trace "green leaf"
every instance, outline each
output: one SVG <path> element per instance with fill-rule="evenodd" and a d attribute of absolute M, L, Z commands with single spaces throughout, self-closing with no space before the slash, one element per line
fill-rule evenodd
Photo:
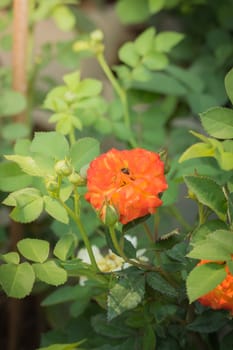
<path fill-rule="evenodd" d="M 30 131 L 29 127 L 24 124 L 20 123 L 11 123 L 7 125 L 3 127 L 2 127 L 1 131 L 2 133 L 2 137 L 6 140 L 10 141 L 14 141 L 17 139 L 27 137 L 30 135 Z"/>
<path fill-rule="evenodd" d="M 231 260 L 229 261 L 227 261 L 227 267 L 228 267 L 231 274 L 233 275 L 233 261 Z"/>
<path fill-rule="evenodd" d="M 31 144 L 31 151 L 40 154 L 51 157 L 57 160 L 60 159 L 64 159 L 68 154 L 69 150 L 69 146 L 68 142 L 64 136 L 63 135 L 56 132 L 50 131 L 52 132 L 36 132 L 33 140 Z"/>
<path fill-rule="evenodd" d="M 80 71 L 74 71 L 74 72 L 64 75 L 63 78 L 64 82 L 65 82 L 69 89 L 74 90 L 77 88 L 80 82 Z"/>
<path fill-rule="evenodd" d="M 166 4 L 166 0 L 149 0 L 149 9 L 150 13 L 154 14 L 155 13 L 159 12 Z"/>
<path fill-rule="evenodd" d="M 228 214 L 230 223 L 232 223 L 233 221 L 233 192 L 230 192 L 227 197 L 228 205 Z M 228 186 L 229 188 L 229 185 Z"/>
<path fill-rule="evenodd" d="M 228 250 L 225 249 L 220 245 L 216 242 L 208 239 L 206 241 L 202 241 L 195 245 L 191 252 L 187 254 L 187 256 L 192 258 L 199 259 L 203 259 L 219 261 L 223 261 L 231 259 L 231 255 L 228 248 Z"/>
<path fill-rule="evenodd" d="M 232 139 L 233 137 L 233 110 L 223 107 L 213 107 L 205 112 L 200 114 L 201 121 L 204 129 L 210 136 L 222 139 Z"/>
<path fill-rule="evenodd" d="M 221 188 L 215 181 L 210 178 L 202 176 L 195 176 L 189 175 L 191 176 L 184 176 L 184 180 L 189 190 L 195 195 L 199 202 L 205 205 L 214 211 L 220 219 L 224 221 L 226 218 L 226 200 L 223 192 Z"/>
<path fill-rule="evenodd" d="M 122 23 L 129 24 L 135 23 L 142 22 L 148 18 L 150 14 L 149 11 L 148 5 L 146 1 L 136 0 L 121 0 L 117 2 L 116 8 L 116 12 L 122 22 Z"/>
<path fill-rule="evenodd" d="M 10 161 L 12 161 L 19 165 L 22 170 L 27 174 L 33 176 L 44 176 L 45 174 L 44 170 L 40 168 L 36 162 L 33 158 L 28 156 L 14 155 L 8 155 L 10 156 L 5 156 L 6 159 Z"/>
<path fill-rule="evenodd" d="M 16 114 L 22 112 L 26 107 L 26 100 L 24 96 L 18 92 L 11 90 L 4 89 L 1 93 L 0 110 L 0 117 L 11 117 Z"/>
<path fill-rule="evenodd" d="M 119 56 L 120 60 L 131 67 L 136 67 L 139 62 L 140 58 L 140 57 L 133 42 L 127 42 L 120 48 L 119 52 Z"/>
<path fill-rule="evenodd" d="M 14 150 L 15 154 L 20 155 L 26 156 L 30 154 L 30 149 L 31 141 L 28 139 L 20 139 L 15 141 Z"/>
<path fill-rule="evenodd" d="M 55 199 L 48 196 L 44 196 L 43 198 L 44 204 L 44 208 L 47 213 L 51 216 L 58 221 L 63 222 L 61 223 L 68 224 L 69 222 L 69 217 L 66 211 L 62 205 Z"/>
<path fill-rule="evenodd" d="M 108 119 L 104 117 L 98 117 L 94 125 L 95 129 L 96 130 L 101 133 L 104 134 L 110 134 L 112 131 L 112 122 Z"/>
<path fill-rule="evenodd" d="M 124 233 L 129 230 L 140 224 L 141 224 L 147 220 L 147 219 L 151 217 L 151 214 L 148 214 L 142 217 L 140 217 L 131 221 L 124 225 L 123 224 L 122 231 Z"/>
<path fill-rule="evenodd" d="M 133 336 L 134 334 L 133 330 L 127 325 L 123 323 L 122 324 L 122 320 L 118 319 L 111 320 L 110 322 L 107 320 L 105 315 L 101 314 L 96 314 L 98 315 L 93 316 L 91 320 L 91 323 L 96 333 L 109 337 L 116 339 L 126 338 L 130 336 Z"/>
<path fill-rule="evenodd" d="M 191 146 L 187 149 L 185 151 L 181 156 L 179 159 L 179 163 L 181 163 L 184 161 L 195 158 L 206 157 L 213 157 L 214 155 L 214 147 L 211 145 L 206 143 L 200 142 L 201 143 L 197 143 Z"/>
<path fill-rule="evenodd" d="M 61 260 L 66 260 L 74 253 L 75 243 L 75 238 L 73 234 L 67 234 L 61 238 L 56 244 L 53 252 L 56 257 Z"/>
<path fill-rule="evenodd" d="M 11 0 L 2 0 L 0 6 L 0 8 L 3 8 L 11 4 Z"/>
<path fill-rule="evenodd" d="M 55 344 L 54 344 L 47 347 L 38 348 L 37 350 L 75 350 L 80 346 L 78 345 L 84 344 L 82 343 L 86 341 L 84 340 L 81 341 L 73 343 Z"/>
<path fill-rule="evenodd" d="M 154 350 L 156 347 L 156 337 L 154 329 L 154 327 L 149 323 L 145 325 L 143 332 L 143 350 Z"/>
<path fill-rule="evenodd" d="M 28 175 L 24 173 L 18 165 L 12 162 L 8 162 L 4 161 L 0 163 L 0 190 L 4 192 L 10 192 L 19 190 L 19 189 L 30 185 L 32 180 L 31 176 Z"/>
<path fill-rule="evenodd" d="M 233 235 L 232 231 L 222 230 L 220 229 L 208 235 L 207 240 L 212 240 L 217 243 L 217 244 L 228 252 L 229 252 L 231 256 L 233 253 Z"/>
<path fill-rule="evenodd" d="M 169 61 L 167 57 L 164 53 L 158 52 L 151 52 L 149 53 L 143 57 L 143 63 L 148 69 L 153 70 L 161 70 L 165 68 L 168 65 Z"/>
<path fill-rule="evenodd" d="M 177 311 L 178 307 L 177 305 L 171 304 L 167 302 L 165 305 L 162 300 L 162 302 L 158 301 L 154 301 L 150 303 L 150 310 L 153 314 L 157 323 L 159 324 L 160 323 L 167 319 L 170 319 L 170 317 L 175 315 Z"/>
<path fill-rule="evenodd" d="M 59 5 L 61 6 L 56 6 L 53 10 L 51 14 L 51 18 L 52 17 L 59 28 L 60 29 L 65 32 L 68 32 L 74 29 L 76 21 L 74 13 L 66 6 Z"/>
<path fill-rule="evenodd" d="M 227 74 L 225 77 L 225 88 L 228 96 L 231 101 L 232 105 L 233 103 L 233 67 Z"/>
<path fill-rule="evenodd" d="M 33 188 L 24 188 L 26 189 L 19 190 L 12 193 L 3 201 L 3 204 L 11 206 L 17 206 L 13 210 L 10 215 L 13 220 L 18 221 L 23 223 L 27 223 L 32 221 L 38 218 L 41 213 L 43 209 L 43 200 L 41 196 L 39 191 Z"/>
<path fill-rule="evenodd" d="M 124 311 L 132 309 L 136 307 L 142 300 L 145 290 L 145 280 L 144 276 L 140 276 L 138 275 L 132 275 L 121 278 L 110 290 L 108 298 L 108 319 L 111 320 L 116 317 L 123 313 Z"/>
<path fill-rule="evenodd" d="M 146 280 L 149 285 L 155 290 L 161 293 L 172 297 L 176 297 L 177 296 L 177 292 L 175 288 L 168 283 L 159 273 L 155 272 L 149 272 L 146 276 Z"/>
<path fill-rule="evenodd" d="M 131 78 L 136 81 L 139 81 L 144 82 L 149 80 L 150 78 L 150 72 L 145 66 L 141 65 L 140 65 L 136 67 L 132 70 Z"/>
<path fill-rule="evenodd" d="M 18 265 L 10 264 L 4 264 L 0 266 L 0 283 L 2 287 L 5 292 L 9 297 L 18 298 L 23 298 L 28 295 L 29 295 L 32 289 L 35 279 L 34 271 L 31 266 L 27 261 L 23 263 Z"/>
<path fill-rule="evenodd" d="M 202 314 L 197 316 L 192 323 L 187 324 L 187 329 L 194 332 L 207 333 L 213 333 L 217 331 L 223 327 L 228 321 L 226 315 L 221 313 L 215 312 L 211 310 L 208 310 Z"/>
<path fill-rule="evenodd" d="M 64 284 L 67 280 L 67 274 L 65 270 L 57 265 L 54 261 L 51 260 L 44 263 L 39 263 L 33 264 L 33 268 L 38 279 L 50 285 L 58 286 L 59 285 Z"/>
<path fill-rule="evenodd" d="M 193 113 L 198 114 L 204 110 L 208 110 L 208 109 L 212 108 L 218 104 L 218 100 L 212 95 L 208 93 L 198 92 L 190 92 L 187 97 L 187 100 Z"/>
<path fill-rule="evenodd" d="M 155 46 L 155 50 L 161 52 L 166 53 L 170 52 L 172 48 L 178 44 L 184 38 L 184 34 L 170 31 L 166 31 L 159 33 L 155 38 L 155 42 L 154 40 Z"/>
<path fill-rule="evenodd" d="M 30 238 L 26 238 L 21 240 L 17 243 L 17 247 L 19 251 L 25 258 L 34 262 L 38 262 L 42 263 L 48 258 L 49 252 L 49 244 L 47 241 L 39 239 Z"/>
<path fill-rule="evenodd" d="M 205 223 L 200 226 L 195 230 L 194 231 L 192 237 L 192 242 L 194 245 L 196 241 L 197 242 L 206 239 L 209 234 L 217 230 L 226 229 L 227 229 L 227 225 L 224 222 L 217 219 L 213 219 L 215 220 L 209 220 Z"/>
<path fill-rule="evenodd" d="M 120 140 L 124 140 L 126 141 L 128 140 L 132 137 L 132 133 L 129 127 L 126 127 L 125 123 L 118 121 L 120 122 L 115 122 L 113 125 L 113 132 L 117 138 L 118 137 Z"/>
<path fill-rule="evenodd" d="M 199 97 L 203 95 L 203 91 L 205 87 L 205 85 L 203 81 L 197 74 L 192 72 L 191 69 L 187 70 L 187 68 L 183 68 L 170 64 L 166 67 L 166 71 L 179 81 L 189 88 L 189 93 L 187 97 L 189 97 L 189 94 L 196 93 Z"/>
<path fill-rule="evenodd" d="M 79 99 L 91 97 L 98 95 L 99 95 L 102 89 L 102 82 L 98 80 L 94 79 L 84 79 L 86 80 L 83 80 L 79 83 L 78 87 L 75 92 L 77 95 L 77 96 Z"/>
<path fill-rule="evenodd" d="M 90 296 L 85 294 L 81 296 L 78 296 L 75 301 L 71 304 L 70 309 L 70 314 L 71 316 L 76 318 L 82 314 L 88 306 L 90 302 Z"/>
<path fill-rule="evenodd" d="M 57 86 L 48 93 L 44 102 L 44 104 L 43 106 L 47 109 L 49 109 L 57 113 L 63 112 L 67 111 L 68 107 L 68 105 L 66 101 L 65 100 L 65 96 L 68 91 L 68 88 L 65 86 Z"/>
<path fill-rule="evenodd" d="M 223 281 L 226 276 L 226 272 L 224 266 L 219 264 L 211 263 L 201 265 L 197 266 L 192 270 L 188 276 L 186 283 L 188 296 L 190 303 L 214 289 L 215 287 Z"/>
<path fill-rule="evenodd" d="M 85 288 L 79 285 L 75 285 L 77 286 L 62 286 L 58 288 L 56 288 L 56 290 L 48 295 L 42 302 L 41 305 L 44 306 L 48 306 L 55 305 L 72 301 L 76 300 L 78 294 L 80 290 L 80 288 Z"/>
<path fill-rule="evenodd" d="M 139 55 L 143 56 L 151 51 L 155 34 L 155 28 L 153 27 L 151 27 L 147 29 L 142 33 L 138 36 L 134 43 L 134 46 Z"/>
<path fill-rule="evenodd" d="M 7 263 L 14 264 L 19 264 L 20 260 L 20 257 L 18 253 L 16 252 L 10 252 L 5 254 L 4 254 L 0 256 L 1 259 Z"/>
<path fill-rule="evenodd" d="M 167 95 L 180 96 L 184 95 L 187 93 L 187 89 L 178 80 L 174 78 L 173 77 L 161 72 L 155 72 L 150 74 L 150 80 L 145 82 L 133 81 L 130 83 L 130 87 L 136 89 L 143 91 L 153 92 L 160 93 Z"/>
<path fill-rule="evenodd" d="M 81 168 L 90 162 L 96 157 L 98 156 L 100 151 L 99 147 L 99 143 L 96 139 L 88 137 L 86 137 L 78 140 L 71 148 L 70 156 L 71 156 L 72 165 L 74 166 L 75 170 L 79 171 Z"/>

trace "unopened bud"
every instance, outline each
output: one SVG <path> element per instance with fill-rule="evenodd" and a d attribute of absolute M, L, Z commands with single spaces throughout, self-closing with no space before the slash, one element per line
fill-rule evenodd
<path fill-rule="evenodd" d="M 87 164 L 83 166 L 80 170 L 80 176 L 85 179 L 87 178 L 87 171 L 89 167 L 89 164 Z"/>
<path fill-rule="evenodd" d="M 85 186 L 86 184 L 86 179 L 84 178 L 79 174 L 75 172 L 73 172 L 68 178 L 71 183 L 76 186 Z"/>
<path fill-rule="evenodd" d="M 86 41 L 79 41 L 75 42 L 73 46 L 73 50 L 77 52 L 88 50 L 90 49 L 90 46 L 88 42 Z"/>
<path fill-rule="evenodd" d="M 45 179 L 45 185 L 47 190 L 50 194 L 54 194 L 57 193 L 59 187 L 55 177 L 49 177 Z"/>
<path fill-rule="evenodd" d="M 104 35 L 102 31 L 98 29 L 94 31 L 90 34 L 91 39 L 96 42 L 102 42 L 104 37 Z"/>
<path fill-rule="evenodd" d="M 73 170 L 72 166 L 70 164 L 67 160 L 62 160 L 58 161 L 55 165 L 55 171 L 57 175 L 66 176 L 72 175 L 71 174 Z"/>
<path fill-rule="evenodd" d="M 100 212 L 100 217 L 104 224 L 108 226 L 114 226 L 119 220 L 119 215 L 116 209 L 113 205 L 108 204 L 104 204 L 104 205 Z"/>

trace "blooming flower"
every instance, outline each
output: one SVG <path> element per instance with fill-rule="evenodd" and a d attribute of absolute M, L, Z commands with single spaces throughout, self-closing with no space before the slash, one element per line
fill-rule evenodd
<path fill-rule="evenodd" d="M 88 191 L 85 196 L 86 200 L 90 202 L 93 207 L 98 211 L 102 220 L 104 221 L 104 209 L 106 205 L 110 205 L 114 207 L 119 215 L 119 220 L 123 225 L 135 219 L 155 212 L 156 208 L 160 206 L 162 202 L 158 195 L 168 188 L 164 174 L 164 165 L 157 153 L 152 152 L 139 148 L 131 150 L 122 150 L 112 149 L 106 153 L 98 157 L 92 161 L 87 172 L 87 185 Z"/>
<path fill-rule="evenodd" d="M 128 268 L 130 264 L 125 262 L 122 258 L 114 253 L 113 253 L 111 249 L 108 250 L 106 254 L 103 255 L 100 250 L 97 246 L 93 245 L 92 248 L 93 253 L 95 257 L 96 262 L 101 272 L 107 273 L 115 271 L 117 271 Z M 90 264 L 91 262 L 86 248 L 81 248 L 77 254 L 77 258 L 81 259 L 84 262 Z M 136 255 L 137 259 L 143 262 L 147 262 L 149 260 L 143 254 L 145 253 L 145 249 L 139 249 L 136 251 Z M 125 238 L 136 248 L 137 248 L 137 238 L 125 234 Z M 80 278 L 80 284 L 83 285 L 87 279 L 86 277 L 82 276 Z"/>
<path fill-rule="evenodd" d="M 225 279 L 216 287 L 214 289 L 198 299 L 198 300 L 202 305 L 210 307 L 213 309 L 222 309 L 229 310 L 232 315 L 233 315 L 233 276 L 230 272 L 227 266 L 225 267 L 227 274 L 227 275 Z M 211 261 L 203 260 L 198 264 L 204 264 L 209 262 Z"/>

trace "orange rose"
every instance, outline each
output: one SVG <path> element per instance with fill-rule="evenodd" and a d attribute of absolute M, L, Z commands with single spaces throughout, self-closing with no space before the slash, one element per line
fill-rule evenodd
<path fill-rule="evenodd" d="M 87 172 L 87 185 L 88 191 L 85 196 L 86 200 L 90 202 L 93 207 L 100 213 L 100 217 L 104 219 L 102 210 L 106 205 L 110 205 L 114 207 L 119 215 L 119 220 L 123 225 L 135 219 L 155 212 L 156 208 L 160 206 L 162 202 L 158 195 L 168 188 L 164 174 L 164 165 L 157 153 L 138 148 L 131 150 L 120 150 L 112 149 L 106 153 L 101 155 L 91 162 L 90 166 Z"/>
<path fill-rule="evenodd" d="M 233 276 L 230 272 L 227 266 L 225 267 L 227 274 L 227 275 L 225 279 L 216 287 L 211 291 L 198 299 L 198 300 L 202 305 L 210 307 L 213 309 L 224 309 L 229 310 L 232 315 L 233 315 Z M 206 260 L 202 260 L 199 264 L 199 265 L 204 264 L 209 262 L 211 261 Z"/>

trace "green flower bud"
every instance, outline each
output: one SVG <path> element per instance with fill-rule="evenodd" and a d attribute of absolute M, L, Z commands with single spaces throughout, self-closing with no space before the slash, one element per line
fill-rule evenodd
<path fill-rule="evenodd" d="M 45 185 L 47 190 L 50 195 L 54 197 L 56 194 L 59 188 L 58 184 L 55 177 L 49 177 L 45 179 Z"/>
<path fill-rule="evenodd" d="M 90 34 L 91 39 L 96 42 L 102 42 L 104 37 L 104 35 L 102 31 L 98 29 L 94 31 Z"/>
<path fill-rule="evenodd" d="M 100 212 L 100 217 L 102 221 L 103 221 L 105 225 L 110 226 L 114 226 L 119 220 L 119 215 L 116 209 L 113 205 L 107 204 L 105 204 Z"/>
<path fill-rule="evenodd" d="M 72 166 L 70 164 L 67 160 L 62 160 L 58 161 L 55 165 L 55 171 L 57 175 L 66 176 L 72 175 L 71 174 L 73 170 Z"/>
<path fill-rule="evenodd" d="M 86 179 L 84 178 L 79 174 L 75 172 L 73 172 L 68 178 L 68 179 L 73 185 L 78 186 L 85 186 L 86 184 Z"/>
<path fill-rule="evenodd" d="M 73 46 L 73 50 L 77 52 L 88 50 L 90 49 L 90 46 L 88 42 L 86 41 L 79 41 L 75 42 Z"/>
<path fill-rule="evenodd" d="M 87 171 L 89 167 L 89 164 L 84 165 L 82 168 L 81 166 L 80 172 L 80 176 L 85 179 L 87 178 Z"/>

